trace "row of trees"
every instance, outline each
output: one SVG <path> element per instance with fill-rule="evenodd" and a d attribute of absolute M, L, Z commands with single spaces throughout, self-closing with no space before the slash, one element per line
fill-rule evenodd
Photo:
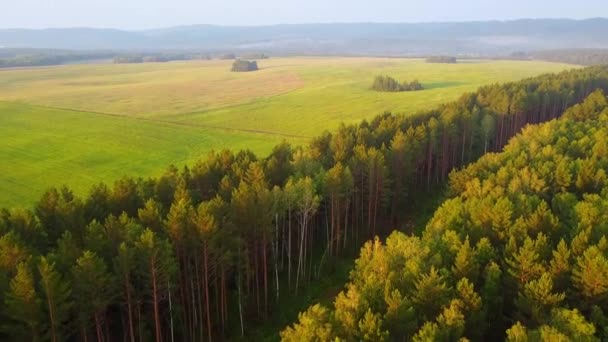
<path fill-rule="evenodd" d="M 0 210 L 0 310 L 3 339 L 29 340 L 33 339 L 162 340 L 203 340 L 244 335 L 248 328 L 281 309 L 272 305 L 281 297 L 294 295 L 325 272 L 334 257 L 359 246 L 363 241 L 406 223 L 408 208 L 412 208 L 419 197 L 446 181 L 450 170 L 474 160 L 486 152 L 499 150 L 526 124 L 560 117 L 567 106 L 580 102 L 596 88 L 608 89 L 608 69 L 596 67 L 543 76 L 515 83 L 482 87 L 478 92 L 464 95 L 461 99 L 428 112 L 410 116 L 383 114 L 368 122 L 339 128 L 334 134 L 326 133 L 312 140 L 308 146 L 293 148 L 287 142 L 276 146 L 267 158 L 259 159 L 249 151 L 212 153 L 205 159 L 181 170 L 171 166 L 161 177 L 153 179 L 122 178 L 110 186 L 97 184 L 83 200 L 66 188 L 52 189 L 44 194 L 33 210 L 19 209 Z"/>
<path fill-rule="evenodd" d="M 58 52 L 51 50 L 47 52 L 38 52 L 30 53 L 27 48 L 22 53 L 12 56 L 4 57 L 0 57 L 0 68 L 26 67 L 45 66 L 56 65 L 79 62 L 90 60 L 103 59 L 113 58 L 114 54 L 107 52 L 84 52 L 80 53 L 74 52 Z M 6 49 L 10 51 L 14 49 Z"/>
<path fill-rule="evenodd" d="M 49 50 L 31 49 L 5 49 L 9 51 L 0 57 L 0 68 L 21 67 L 46 66 L 73 63 L 87 61 L 107 59 L 112 61 L 117 64 L 134 63 L 153 63 L 188 60 L 208 60 L 212 58 L 210 54 L 191 52 L 174 52 L 152 53 L 118 54 L 115 52 L 70 52 Z M 268 59 L 269 57 L 262 53 L 243 54 L 243 58 L 255 60 L 256 59 Z M 235 54 L 227 54 L 215 56 L 220 59 L 236 59 Z"/>
<path fill-rule="evenodd" d="M 380 75 L 376 76 L 371 87 L 371 89 L 376 91 L 391 92 L 414 91 L 423 90 L 423 86 L 416 80 L 409 82 L 405 82 L 400 83 L 393 78 L 389 76 Z"/>
<path fill-rule="evenodd" d="M 139 55 L 120 55 L 122 56 L 117 56 L 113 58 L 113 63 L 118 64 L 130 64 L 143 63 L 144 61 L 144 57 Z"/>
<path fill-rule="evenodd" d="M 210 56 L 205 54 L 189 53 L 162 53 L 158 54 L 142 54 L 120 55 L 114 56 L 113 62 L 117 64 L 144 63 L 160 63 L 172 61 L 197 60 L 209 60 Z"/>
<path fill-rule="evenodd" d="M 559 50 L 552 50 L 538 51 L 531 53 L 532 57 L 536 59 L 565 63 L 584 65 L 604 65 L 608 64 L 608 49 L 561 49 Z"/>
<path fill-rule="evenodd" d="M 428 57 L 426 60 L 427 63 L 443 63 L 452 64 L 457 63 L 457 58 L 452 56 L 430 56 L 432 57 Z"/>
<path fill-rule="evenodd" d="M 383 243 L 376 239 L 365 244 L 345 290 L 338 295 L 331 309 L 317 304 L 300 314 L 298 322 L 281 333 L 283 341 L 328 341 L 337 339 L 351 341 L 464 341 L 603 341 L 608 339 L 608 239 L 608 101 L 600 90 L 567 112 L 564 118 L 527 128 L 507 145 L 503 153 L 486 155 L 477 162 L 450 176 L 450 197 L 434 214 L 420 237 L 396 232 Z"/>
<path fill-rule="evenodd" d="M 243 55 L 242 54 L 241 58 L 251 60 L 269 59 L 269 56 L 263 53 L 247 53 Z"/>

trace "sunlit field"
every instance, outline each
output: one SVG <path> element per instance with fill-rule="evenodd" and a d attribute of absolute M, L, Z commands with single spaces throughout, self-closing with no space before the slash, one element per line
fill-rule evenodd
<path fill-rule="evenodd" d="M 260 71 L 246 73 L 230 73 L 231 61 L 195 61 L 166 63 L 75 65 L 41 68 L 0 70 L 0 206 L 29 206 L 51 184 L 67 184 L 79 194 L 85 194 L 90 185 L 102 181 L 110 182 L 123 175 L 155 176 L 171 163 L 181 166 L 190 163 L 213 149 L 250 149 L 262 156 L 283 139 L 300 145 L 324 130 L 333 130 L 341 123 L 355 123 L 386 111 L 409 114 L 455 99 L 465 92 L 474 90 L 481 85 L 516 80 L 544 73 L 560 71 L 574 66 L 554 63 L 513 61 L 466 61 L 456 64 L 428 64 L 421 60 L 368 58 L 272 58 L 259 61 Z M 383 73 L 401 81 L 419 80 L 426 89 L 418 92 L 380 93 L 369 90 L 373 77 Z"/>

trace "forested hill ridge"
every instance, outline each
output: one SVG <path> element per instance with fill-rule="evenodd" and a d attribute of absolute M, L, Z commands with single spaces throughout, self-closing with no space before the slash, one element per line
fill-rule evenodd
<path fill-rule="evenodd" d="M 581 102 L 597 89 L 608 90 L 608 67 L 589 67 L 501 85 L 485 86 L 437 109 L 411 116 L 384 114 L 369 122 L 341 127 L 337 132 L 324 134 L 312 140 L 307 147 L 292 147 L 285 143 L 276 146 L 267 158 L 259 158 L 249 151 L 211 153 L 207 158 L 181 170 L 172 166 L 159 178 L 148 179 L 124 177 L 111 186 L 96 184 L 85 199 L 78 198 L 67 188 L 51 188 L 31 209 L 0 209 L 0 339 L 5 340 L 207 340 L 245 336 L 259 323 L 281 313 L 276 299 L 294 296 L 331 270 L 332 260 L 369 239 L 403 226 L 419 198 L 445 183 L 451 170 L 478 159 L 485 152 L 498 151 L 527 124 L 549 121 L 561 116 L 567 108 Z M 504 299 L 500 293 L 483 292 L 477 287 L 480 279 L 471 278 L 453 287 L 444 268 L 421 269 L 417 287 L 430 289 L 415 300 L 435 299 L 433 303 L 416 302 L 415 317 L 450 326 L 462 321 L 477 306 L 492 305 L 486 298 Z M 404 303 L 411 299 L 396 293 L 385 301 L 385 293 L 372 286 L 373 291 L 360 298 L 375 311 L 359 312 L 359 301 L 345 302 L 356 309 L 352 316 L 342 316 L 351 329 L 344 332 L 332 321 L 327 323 L 331 333 L 355 339 L 375 339 L 376 335 L 357 335 L 380 321 L 384 303 L 391 303 L 404 336 L 418 332 L 421 321 L 402 326 L 401 314 L 409 315 L 411 311 Z M 532 163 L 527 169 L 518 160 L 515 166 L 531 175 L 509 183 L 513 189 L 545 189 L 539 200 L 512 204 L 513 213 L 527 213 L 517 226 L 519 231 L 545 217 L 530 214 L 554 190 L 543 182 L 546 173 L 535 173 Z M 481 258 L 470 270 L 489 268 L 489 260 L 496 260 L 499 274 L 507 274 L 494 248 L 506 234 L 497 220 L 495 238 L 485 241 L 470 232 L 469 245 Z M 573 151 L 565 167 L 573 178 L 580 175 L 575 163 L 596 164 L 586 153 L 588 144 L 600 139 L 602 135 L 572 133 L 577 143 L 568 144 L 568 136 L 557 139 Z M 455 302 L 442 318 L 437 318 L 446 301 L 454 298 L 454 288 L 471 295 L 469 302 Z M 442 265 L 450 255 L 439 239 L 428 266 Z M 606 177 L 594 167 L 592 175 L 583 176 L 582 186 L 590 191 Z M 566 206 L 579 201 L 576 184 L 567 186 L 575 195 L 548 204 Z M 557 310 L 551 321 L 570 315 L 577 319 L 575 312 Z M 525 147 L 540 157 L 550 152 L 531 145 Z M 507 300 L 501 310 L 491 307 L 490 313 L 512 312 Z M 504 214 L 510 208 L 504 200 L 494 211 Z M 465 238 L 446 232 L 445 243 Z M 494 225 L 494 217 L 478 218 L 484 225 Z M 509 250 L 519 250 L 521 241 L 514 239 Z M 521 319 L 533 331 L 537 321 Z M 561 298 L 560 282 L 555 281 L 556 297 Z M 512 325 L 507 316 L 498 330 Z M 485 300 L 478 304 L 474 293 L 482 293 Z M 538 233 L 530 244 L 539 245 L 542 241 Z M 458 177 L 453 176 L 453 189 L 458 192 Z M 415 257 L 411 263 L 399 258 L 403 264 L 417 266 Z M 387 328 L 380 324 L 378 333 L 384 336 Z M 537 273 L 527 274 L 525 280 L 536 279 Z M 436 282 L 440 288 L 439 297 L 434 297 Z M 596 303 L 595 296 L 580 303 Z M 488 316 L 478 315 L 481 325 Z M 406 241 L 427 241 L 425 237 Z M 327 317 L 339 317 L 322 310 Z M 578 116 L 575 108 L 568 116 Z M 499 157 L 491 154 L 484 161 Z M 467 312 L 461 303 L 471 306 Z"/>
<path fill-rule="evenodd" d="M 203 49 L 207 51 L 218 51 L 234 52 L 239 51 L 268 52 L 274 55 L 285 53 L 294 54 L 307 54 L 409 55 L 449 54 L 503 56 L 518 51 L 534 51 L 548 49 L 583 48 L 608 48 L 608 19 L 596 18 L 581 20 L 557 19 L 527 19 L 504 21 L 407 23 L 337 23 L 259 26 L 229 26 L 197 25 L 134 31 L 86 28 L 62 28 L 38 30 L 22 29 L 0 29 L 0 47 L 18 48 L 89 49 Z"/>
<path fill-rule="evenodd" d="M 553 50 L 539 51 L 531 53 L 531 57 L 535 59 L 557 62 L 581 65 L 608 65 L 608 49 L 565 49 L 561 50 Z"/>
<path fill-rule="evenodd" d="M 377 239 L 365 244 L 345 290 L 338 295 L 331 309 L 316 304 L 300 315 L 299 321 L 281 333 L 284 341 L 346 340 L 371 341 L 391 340 L 396 341 L 605 341 L 608 337 L 608 239 L 608 101 L 602 91 L 596 91 L 581 104 L 570 108 L 562 118 L 526 128 L 506 146 L 503 153 L 490 153 L 461 171 L 451 174 L 449 188 L 452 196 L 440 206 L 420 237 L 394 232 L 384 244 Z"/>

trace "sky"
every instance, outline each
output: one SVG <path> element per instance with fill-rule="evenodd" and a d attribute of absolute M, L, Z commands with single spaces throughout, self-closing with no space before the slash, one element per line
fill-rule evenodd
<path fill-rule="evenodd" d="M 0 28 L 93 27 L 127 29 L 132 30 L 196 24 L 241 25 L 254 25 L 337 22 L 420 22 L 486 20 L 505 20 L 523 18 L 573 18 L 608 17 L 608 0 L 410 0 L 13 0 L 0 0 Z"/>

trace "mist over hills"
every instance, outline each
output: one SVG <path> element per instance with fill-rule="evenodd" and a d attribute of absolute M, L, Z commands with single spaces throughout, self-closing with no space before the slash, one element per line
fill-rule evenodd
<path fill-rule="evenodd" d="M 582 20 L 560 19 L 526 19 L 506 21 L 423 23 L 353 23 L 274 25 L 270 26 L 229 26 L 197 25 L 135 31 L 111 29 L 79 28 L 44 29 L 0 29 L 0 46 L 6 48 L 32 48 L 86 50 L 161 50 L 244 51 L 258 50 L 278 54 L 342 54 L 365 55 L 399 55 L 450 54 L 480 56 L 505 55 L 517 51 L 528 51 L 548 49 L 583 48 L 608 48 L 608 18 L 595 18 Z"/>

